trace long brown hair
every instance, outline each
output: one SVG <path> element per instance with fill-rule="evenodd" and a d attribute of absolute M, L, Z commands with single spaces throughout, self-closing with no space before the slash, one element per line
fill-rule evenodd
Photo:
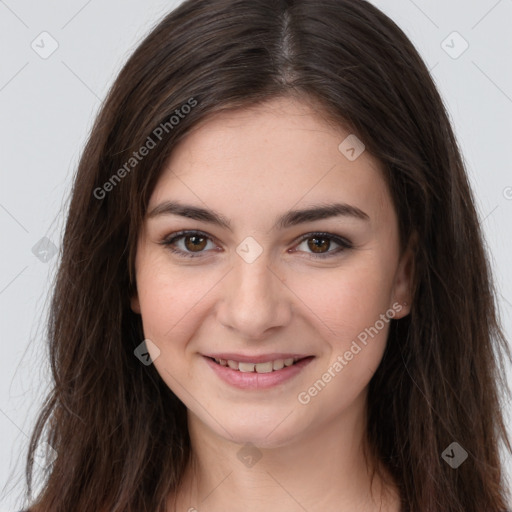
<path fill-rule="evenodd" d="M 144 338 L 140 316 L 131 312 L 129 299 L 134 290 L 134 260 L 136 243 L 151 192 L 174 145 L 194 126 L 213 112 L 259 104 L 269 99 L 292 94 L 318 101 L 327 117 L 353 132 L 382 164 L 398 216 L 402 245 L 416 233 L 414 277 L 415 288 L 411 313 L 401 320 L 392 320 L 385 356 L 370 383 L 368 403 L 368 438 L 375 455 L 386 465 L 399 487 L 404 509 L 416 512 L 500 512 L 506 508 L 506 484 L 499 457 L 501 442 L 511 451 L 500 407 L 500 389 L 507 391 L 499 361 L 510 353 L 497 319 L 495 296 L 483 239 L 461 155 L 442 100 L 422 59 L 399 27 L 375 7 L 364 0 L 187 0 L 164 18 L 140 44 L 117 77 L 101 109 L 80 160 L 73 188 L 50 311 L 48 330 L 53 386 L 35 425 L 26 462 L 27 494 L 32 499 L 32 460 L 38 444 L 45 439 L 58 453 L 34 502 L 34 510 L 57 512 L 120 512 L 163 511 L 168 495 L 177 489 L 191 452 L 184 405 L 163 382 L 153 365 L 145 365 L 133 354 Z M 441 455 L 455 441 L 468 453 L 468 459 L 454 470 Z"/>

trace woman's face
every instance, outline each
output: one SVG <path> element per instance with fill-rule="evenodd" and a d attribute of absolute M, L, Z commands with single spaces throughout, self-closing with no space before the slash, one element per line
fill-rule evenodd
<path fill-rule="evenodd" d="M 161 378 L 188 408 L 193 420 L 224 438 L 239 443 L 250 442 L 265 447 L 278 446 L 319 430 L 324 425 L 363 412 L 367 386 L 382 358 L 391 318 L 399 319 L 409 312 L 411 261 L 409 250 L 400 259 L 397 217 L 377 161 L 348 138 L 349 134 L 328 124 L 304 103 L 281 98 L 251 109 L 217 114 L 188 134 L 175 149 L 152 194 L 143 231 L 140 235 L 136 260 L 137 295 L 132 298 L 132 310 L 141 314 L 147 345 Z M 288 367 L 295 358 L 303 360 Z"/>

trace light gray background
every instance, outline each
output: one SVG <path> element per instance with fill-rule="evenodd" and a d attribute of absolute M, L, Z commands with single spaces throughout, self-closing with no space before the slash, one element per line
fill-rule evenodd
<path fill-rule="evenodd" d="M 0 511 L 19 510 L 22 478 L 28 439 L 37 411 L 48 388 L 48 366 L 44 342 L 44 321 L 49 281 L 56 269 L 57 255 L 45 263 L 31 249 L 45 236 L 58 246 L 64 219 L 63 212 L 77 162 L 98 107 L 123 63 L 141 39 L 159 19 L 180 2 L 157 0 L 71 0 L 0 0 L 0 170 L 1 174 L 0 203 L 1 246 L 0 295 L 2 354 L 0 361 Z M 512 0 L 453 1 L 399 0 L 393 1 L 373 0 L 374 4 L 391 17 L 413 41 L 431 70 L 451 117 L 477 198 L 479 212 L 493 263 L 503 324 L 510 340 L 512 331 L 512 298 L 510 222 L 512 218 L 512 181 L 510 148 L 512 137 L 512 90 L 511 49 Z M 58 49 L 45 60 L 30 47 L 34 40 L 41 52 L 51 48 L 49 36 L 38 36 L 45 30 L 58 42 Z M 454 30 L 470 45 L 466 51 L 456 58 L 464 43 Z M 507 456 L 508 475 L 512 475 L 512 464 Z"/>

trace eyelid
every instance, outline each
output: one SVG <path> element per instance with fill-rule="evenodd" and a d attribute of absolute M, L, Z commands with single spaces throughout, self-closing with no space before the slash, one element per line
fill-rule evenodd
<path fill-rule="evenodd" d="M 170 234 L 163 238 L 159 243 L 165 247 L 166 247 L 172 252 L 181 256 L 188 258 L 204 257 L 206 251 L 200 251 L 196 253 L 190 252 L 186 252 L 179 249 L 175 249 L 171 246 L 176 241 L 187 236 L 198 235 L 211 241 L 219 245 L 216 238 L 205 232 L 200 230 L 181 230 Z"/>
<path fill-rule="evenodd" d="M 355 248 L 351 241 L 337 234 L 326 232 L 313 231 L 304 234 L 294 241 L 294 245 L 298 245 L 307 239 L 324 237 L 339 245 L 338 249 L 330 250 L 325 253 L 306 253 L 310 258 L 317 259 L 328 258 L 333 256 L 348 249 Z M 198 235 L 209 240 L 219 245 L 216 238 L 205 232 L 200 230 L 181 230 L 170 234 L 163 238 L 159 243 L 167 248 L 172 252 L 181 256 L 188 258 L 204 257 L 208 251 L 200 251 L 196 253 L 183 251 L 172 247 L 175 242 L 180 239 L 189 236 Z"/>
<path fill-rule="evenodd" d="M 300 236 L 298 240 L 295 245 L 297 245 L 301 243 L 305 240 L 313 238 L 326 238 L 332 241 L 340 246 L 339 248 L 323 253 L 305 253 L 309 256 L 306 257 L 311 257 L 315 259 L 326 259 L 332 257 L 349 249 L 355 248 L 351 241 L 339 235 L 333 233 L 325 232 L 313 231 Z"/>

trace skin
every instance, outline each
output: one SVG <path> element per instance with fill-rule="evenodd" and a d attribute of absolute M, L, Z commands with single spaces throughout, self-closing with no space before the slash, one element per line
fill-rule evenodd
<path fill-rule="evenodd" d="M 169 496 L 169 511 L 174 510 L 173 499 L 177 498 L 177 510 L 218 511 L 222 510 L 267 511 L 399 511 L 396 490 L 377 476 L 370 486 L 369 466 L 364 459 L 367 386 L 382 358 L 390 323 L 378 331 L 326 386 L 306 404 L 298 402 L 298 394 L 308 390 L 350 347 L 352 342 L 395 304 L 395 319 L 409 314 L 413 255 L 409 248 L 400 254 L 397 217 L 378 163 L 366 150 L 352 162 L 337 147 L 350 133 L 326 121 L 310 101 L 282 97 L 249 109 L 218 113 L 198 125 L 176 146 L 151 196 L 148 212 L 167 199 L 217 211 L 230 220 L 233 230 L 175 215 L 148 216 L 140 235 L 136 260 L 137 294 L 132 297 L 132 310 L 142 315 L 145 338 L 151 340 L 160 352 L 152 351 L 155 367 L 166 384 L 187 406 L 193 458 L 177 496 Z M 202 354 L 220 351 L 242 353 L 290 352 L 315 355 L 311 363 L 290 380 L 266 390 L 241 390 L 222 382 L 206 363 Z M 364 210 L 370 220 L 339 216 L 272 230 L 275 220 L 287 211 L 333 202 L 344 202 Z M 179 230 L 200 230 L 211 236 L 197 258 L 176 255 L 160 242 Z M 335 253 L 339 246 L 334 240 L 320 247 L 331 256 L 315 260 L 311 238 L 301 241 L 302 234 L 325 232 L 347 238 L 354 247 Z M 263 251 L 253 263 L 246 262 L 235 250 L 248 235 L 255 239 Z M 244 465 L 236 455 L 245 442 L 260 459 L 251 467 Z M 182 238 L 174 246 L 195 255 L 193 243 Z"/>

